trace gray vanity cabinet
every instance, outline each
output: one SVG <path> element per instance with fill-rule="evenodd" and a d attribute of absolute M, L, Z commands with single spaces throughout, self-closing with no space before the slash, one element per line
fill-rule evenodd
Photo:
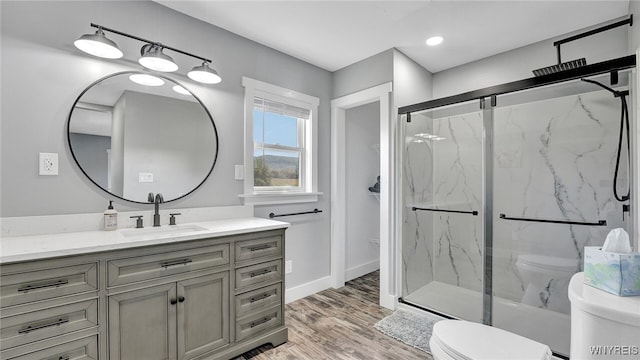
<path fill-rule="evenodd" d="M 178 298 L 177 311 L 178 331 L 177 335 L 178 341 L 178 360 L 190 359 L 198 355 L 220 348 L 225 345 L 229 344 L 230 334 L 229 308 L 230 304 L 229 289 L 229 272 L 225 272 L 182 281 L 177 283 L 177 294 Z M 180 302 L 181 298 L 185 300 Z"/>
<path fill-rule="evenodd" d="M 230 359 L 266 343 L 276 346 L 287 341 L 288 333 L 284 323 L 284 275 L 282 270 L 284 258 L 284 228 L 154 245 L 5 264 L 0 264 L 0 360 L 214 360 Z"/>
<path fill-rule="evenodd" d="M 176 284 L 166 284 L 109 296 L 108 304 L 109 332 L 109 356 L 111 360 L 142 359 L 156 360 L 165 359 L 175 360 L 177 352 L 176 347 L 176 305 L 171 305 L 171 300 L 176 298 Z"/>
<path fill-rule="evenodd" d="M 169 359 L 186 360 L 229 344 L 229 272 L 223 272 L 168 284 L 130 291 L 109 296 L 109 338 L 110 360 L 142 359 L 156 360 Z"/>

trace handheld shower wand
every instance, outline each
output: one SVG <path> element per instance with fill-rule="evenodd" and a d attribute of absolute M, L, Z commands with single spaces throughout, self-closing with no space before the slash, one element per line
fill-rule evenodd
<path fill-rule="evenodd" d="M 621 109 L 620 130 L 618 140 L 617 154 L 613 182 L 613 192 L 615 199 L 621 202 L 627 202 L 630 198 L 630 179 L 627 180 L 627 191 L 625 195 L 619 195 L 617 187 L 620 165 L 623 136 L 624 131 L 626 130 L 627 154 L 627 159 L 628 163 L 627 168 L 629 172 L 630 168 L 630 139 L 629 112 L 626 98 L 629 94 L 629 90 L 621 91 L 615 90 L 596 81 L 588 79 L 580 79 L 583 81 L 597 85 L 614 94 L 614 97 L 619 97 L 621 101 Z M 624 218 L 624 212 L 629 210 L 629 205 L 623 205 L 623 220 Z M 627 177 L 629 177 L 629 173 L 627 173 Z"/>

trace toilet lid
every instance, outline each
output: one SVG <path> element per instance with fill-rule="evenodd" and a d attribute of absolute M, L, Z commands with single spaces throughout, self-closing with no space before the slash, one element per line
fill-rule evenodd
<path fill-rule="evenodd" d="M 461 360 L 512 360 L 516 359 L 547 360 L 551 359 L 551 352 L 548 346 L 518 335 L 493 327 L 463 320 L 444 320 L 438 322 L 434 325 L 432 337 L 442 350 L 454 359 Z"/>
<path fill-rule="evenodd" d="M 579 264 L 577 259 L 572 259 L 549 256 L 529 254 L 519 255 L 517 258 L 517 262 L 540 268 L 574 273 L 579 271 Z"/>

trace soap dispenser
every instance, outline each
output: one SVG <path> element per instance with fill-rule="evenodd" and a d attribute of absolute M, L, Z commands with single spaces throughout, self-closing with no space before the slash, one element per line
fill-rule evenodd
<path fill-rule="evenodd" d="M 112 202 L 113 204 L 113 201 L 109 201 L 109 205 L 107 210 L 104 211 L 104 230 L 108 231 L 117 229 L 117 212 L 113 207 Z"/>

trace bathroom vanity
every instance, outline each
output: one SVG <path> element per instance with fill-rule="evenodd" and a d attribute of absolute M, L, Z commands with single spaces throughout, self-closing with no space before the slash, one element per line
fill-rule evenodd
<path fill-rule="evenodd" d="M 287 329 L 284 323 L 284 276 L 283 267 L 286 223 L 255 218 L 202 222 L 174 227 L 127 229 L 109 232 L 91 231 L 45 235 L 6 237 L 2 239 L 0 294 L 0 358 L 9 360 L 46 359 L 100 359 L 123 360 L 156 359 L 229 359 L 268 342 L 276 346 L 287 341 Z"/>

